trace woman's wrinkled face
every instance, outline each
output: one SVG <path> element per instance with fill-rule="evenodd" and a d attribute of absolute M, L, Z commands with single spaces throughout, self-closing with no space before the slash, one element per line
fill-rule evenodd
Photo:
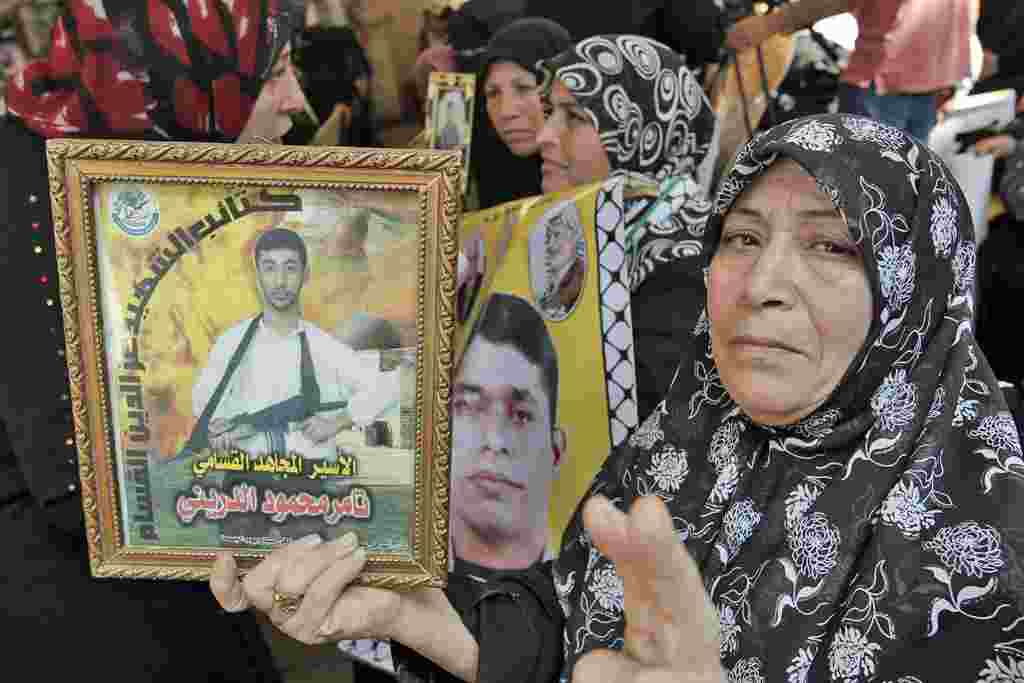
<path fill-rule="evenodd" d="M 515 155 L 524 157 L 534 155 L 538 149 L 537 136 L 544 122 L 543 107 L 536 76 L 516 63 L 501 61 L 490 65 L 484 87 L 484 94 L 488 115 L 500 139 Z"/>
<path fill-rule="evenodd" d="M 550 113 L 538 137 L 542 160 L 542 188 L 545 193 L 558 191 L 603 180 L 611 174 L 611 167 L 607 152 L 601 142 L 600 135 L 591 118 L 577 103 L 575 98 L 561 82 L 555 80 L 550 95 Z"/>
<path fill-rule="evenodd" d="M 740 196 L 724 220 L 721 237 L 708 275 L 708 309 L 714 358 L 727 391 L 748 416 L 760 424 L 786 426 L 810 414 L 832 394 L 866 339 L 873 316 L 872 293 L 860 249 L 850 236 L 846 221 L 808 173 L 792 160 L 780 160 L 761 176 Z"/>

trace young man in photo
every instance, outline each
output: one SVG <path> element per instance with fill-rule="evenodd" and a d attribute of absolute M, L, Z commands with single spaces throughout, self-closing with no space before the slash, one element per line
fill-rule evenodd
<path fill-rule="evenodd" d="M 497 570 L 526 569 L 544 558 L 547 545 L 549 500 L 553 482 L 566 452 L 566 434 L 557 426 L 558 362 L 555 348 L 542 318 L 528 302 L 516 296 L 497 293 L 486 302 L 456 374 L 453 396 L 451 535 L 455 558 L 470 564 Z"/>

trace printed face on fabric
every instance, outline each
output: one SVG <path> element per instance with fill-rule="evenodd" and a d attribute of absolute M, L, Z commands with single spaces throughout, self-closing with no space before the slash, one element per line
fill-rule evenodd
<path fill-rule="evenodd" d="M 534 74 L 512 61 L 499 61 L 489 66 L 484 87 L 484 94 L 488 116 L 499 138 L 515 155 L 524 157 L 534 155 L 538 149 L 537 137 L 544 123 L 544 115 L 538 80 Z"/>
<path fill-rule="evenodd" d="M 290 229 L 276 228 L 263 233 L 257 242 L 254 256 L 259 289 L 265 310 L 270 309 L 282 313 L 300 311 L 300 296 L 302 288 L 308 278 L 308 253 L 301 237 Z"/>
<path fill-rule="evenodd" d="M 550 270 L 559 271 L 569 266 L 577 257 L 577 246 L 581 237 L 575 226 L 558 213 L 548 224 L 545 236 L 545 252 Z"/>
<path fill-rule="evenodd" d="M 811 413 L 828 398 L 839 383 L 867 336 L 872 316 L 872 295 L 859 248 L 849 233 L 846 221 L 803 169 L 791 160 L 778 160 L 746 189 L 726 215 L 708 278 L 708 315 L 715 362 L 728 393 L 754 422 L 778 425 L 791 424 Z"/>
<path fill-rule="evenodd" d="M 260 288 L 265 306 L 281 312 L 293 310 L 297 306 L 302 287 L 305 280 L 306 272 L 297 251 L 290 249 L 271 249 L 261 252 L 257 266 Z"/>
<path fill-rule="evenodd" d="M 541 319 L 528 302 L 509 295 L 493 295 L 480 315 L 484 316 L 459 364 L 453 392 L 452 515 L 478 536 L 495 544 L 546 538 L 548 501 L 559 461 L 565 450 L 565 440 L 555 424 L 554 408 L 557 390 L 557 359 Z M 511 300 L 512 307 L 497 311 Z"/>

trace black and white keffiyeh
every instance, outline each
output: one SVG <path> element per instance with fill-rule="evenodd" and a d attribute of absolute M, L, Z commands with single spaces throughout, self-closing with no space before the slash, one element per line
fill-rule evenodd
<path fill-rule="evenodd" d="M 710 354 L 709 322 L 704 314 L 690 334 L 693 344 L 666 399 L 621 449 L 611 456 L 591 487 L 625 509 L 640 495 L 657 494 L 668 504 L 680 538 L 697 562 L 721 623 L 721 659 L 730 681 L 1010 682 L 1024 680 L 1024 618 L 1020 553 L 1024 548 L 1024 463 L 1018 434 L 994 376 L 973 338 L 974 236 L 967 201 L 947 168 L 928 148 L 893 128 L 866 119 L 842 115 L 822 115 L 783 123 L 746 144 L 726 175 L 704 238 L 707 255 L 715 249 L 721 224 L 737 197 L 779 157 L 797 161 L 845 215 L 853 238 L 860 244 L 873 296 L 874 318 L 866 341 L 830 398 L 813 413 L 792 426 L 768 428 L 752 422 L 729 397 Z M 555 585 L 568 620 L 565 633 L 566 675 L 587 650 L 622 647 L 624 590 L 614 567 L 591 544 L 577 515 L 567 531 L 555 569 Z"/>

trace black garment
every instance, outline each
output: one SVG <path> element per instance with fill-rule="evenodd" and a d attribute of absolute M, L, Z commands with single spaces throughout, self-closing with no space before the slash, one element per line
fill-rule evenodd
<path fill-rule="evenodd" d="M 518 157 L 500 140 L 487 112 L 484 88 L 490 66 L 497 62 L 512 62 L 535 74 L 540 82 L 540 75 L 536 68 L 537 61 L 553 57 L 572 46 L 571 38 L 564 28 L 549 20 L 530 18 L 514 21 L 497 32 L 488 44 L 477 79 L 477 95 L 475 105 L 475 119 L 470 172 L 476 184 L 479 209 L 486 209 L 503 203 L 541 194 L 541 161 L 539 155 L 528 157 Z"/>
<path fill-rule="evenodd" d="M 0 386 L 0 416 L 7 434 L 0 433 L 0 534 L 5 538 L 7 563 L 0 576 L 5 662 L 10 671 L 27 671 L 40 680 L 57 680 L 61 676 L 114 681 L 280 681 L 255 619 L 250 614 L 232 615 L 221 612 L 205 583 L 90 579 L 81 500 L 78 491 L 76 450 L 71 443 L 73 432 L 43 139 L 12 118 L 0 119 L 0 149 L 5 150 L 0 171 L 0 281 L 7 296 L 8 335 L 5 339 Z M 58 656 L 45 655 L 51 645 L 59 650 Z"/>
<path fill-rule="evenodd" d="M 479 644 L 478 683 L 548 682 L 556 680 L 561 666 L 563 616 L 553 587 L 549 562 L 539 562 L 524 570 L 497 571 L 457 559 L 446 589 L 447 597 Z M 393 643 L 392 651 L 399 679 L 405 683 L 428 681 L 432 683 L 455 683 L 460 680 L 399 643 Z"/>
<path fill-rule="evenodd" d="M 976 338 L 997 377 L 1001 380 L 1018 384 L 1024 380 L 1024 356 L 1021 352 L 1019 329 L 1015 321 L 1020 309 L 1021 298 L 1024 293 L 1024 225 L 1007 212 L 990 222 L 988 236 L 978 249 L 977 269 L 978 302 L 976 318 Z"/>
<path fill-rule="evenodd" d="M 816 31 L 800 32 L 794 39 L 794 54 L 792 62 L 774 97 L 773 105 L 766 110 L 760 121 L 759 129 L 766 130 L 776 124 L 810 115 L 834 111 L 838 106 L 841 66 L 848 59 L 849 51 Z M 758 79 L 754 84 L 747 84 L 748 88 L 762 94 L 764 84 Z"/>
<path fill-rule="evenodd" d="M 321 124 L 326 122 L 337 104 L 347 105 L 352 111 L 351 125 L 343 131 L 336 144 L 348 146 L 374 146 L 378 144 L 371 97 L 360 95 L 356 88 L 356 82 L 364 79 L 368 85 L 372 79 L 372 70 L 369 60 L 354 31 L 348 27 L 318 27 L 305 30 L 297 39 L 296 62 L 304 75 L 304 84 L 307 97 Z"/>
<path fill-rule="evenodd" d="M 482 50 L 496 33 L 505 26 L 515 20 L 529 15 L 525 14 L 526 4 L 525 0 L 469 0 L 458 9 L 452 12 L 448 21 L 449 42 L 455 50 L 471 52 Z"/>
<path fill-rule="evenodd" d="M 585 0 L 526 0 L 524 16 L 548 18 L 564 26 L 576 41 L 599 34 L 636 34 L 659 41 L 684 55 L 690 68 L 697 70 L 706 64 L 718 60 L 720 49 L 724 41 L 724 20 L 722 11 L 714 0 L 696 0 L 684 2 L 676 0 L 635 0 L 631 2 L 614 2 L 597 5 Z"/>
<path fill-rule="evenodd" d="M 977 275 L 976 338 L 998 379 L 1016 384 L 1024 380 L 1024 358 L 1013 322 L 1024 290 L 1024 224 L 1009 211 L 989 222 L 987 239 L 978 246 Z M 999 73 L 974 85 L 972 95 L 1006 88 L 1013 88 L 1024 93 L 1024 52 L 1011 58 L 1000 54 Z M 1024 144 L 1024 114 L 1019 114 L 1005 132 L 1017 140 L 1019 146 Z M 1006 159 L 996 161 L 993 177 L 993 192 L 998 193 L 1006 167 Z M 987 45 L 991 50 L 999 46 Z"/>
<path fill-rule="evenodd" d="M 641 284 L 631 299 L 635 346 L 637 401 L 637 415 L 642 422 L 666 395 L 684 355 L 693 345 L 693 333 L 706 302 L 706 291 L 701 270 L 691 262 L 698 257 L 678 259 L 660 264 Z"/>
<path fill-rule="evenodd" d="M 1024 26 L 1024 4 L 1017 0 L 984 0 L 981 4 L 977 28 L 978 37 L 984 47 L 999 55 L 1002 63 L 1002 59 L 1011 57 L 1019 59 L 1024 57 L 1024 45 L 1020 40 L 1020 34 Z"/>

